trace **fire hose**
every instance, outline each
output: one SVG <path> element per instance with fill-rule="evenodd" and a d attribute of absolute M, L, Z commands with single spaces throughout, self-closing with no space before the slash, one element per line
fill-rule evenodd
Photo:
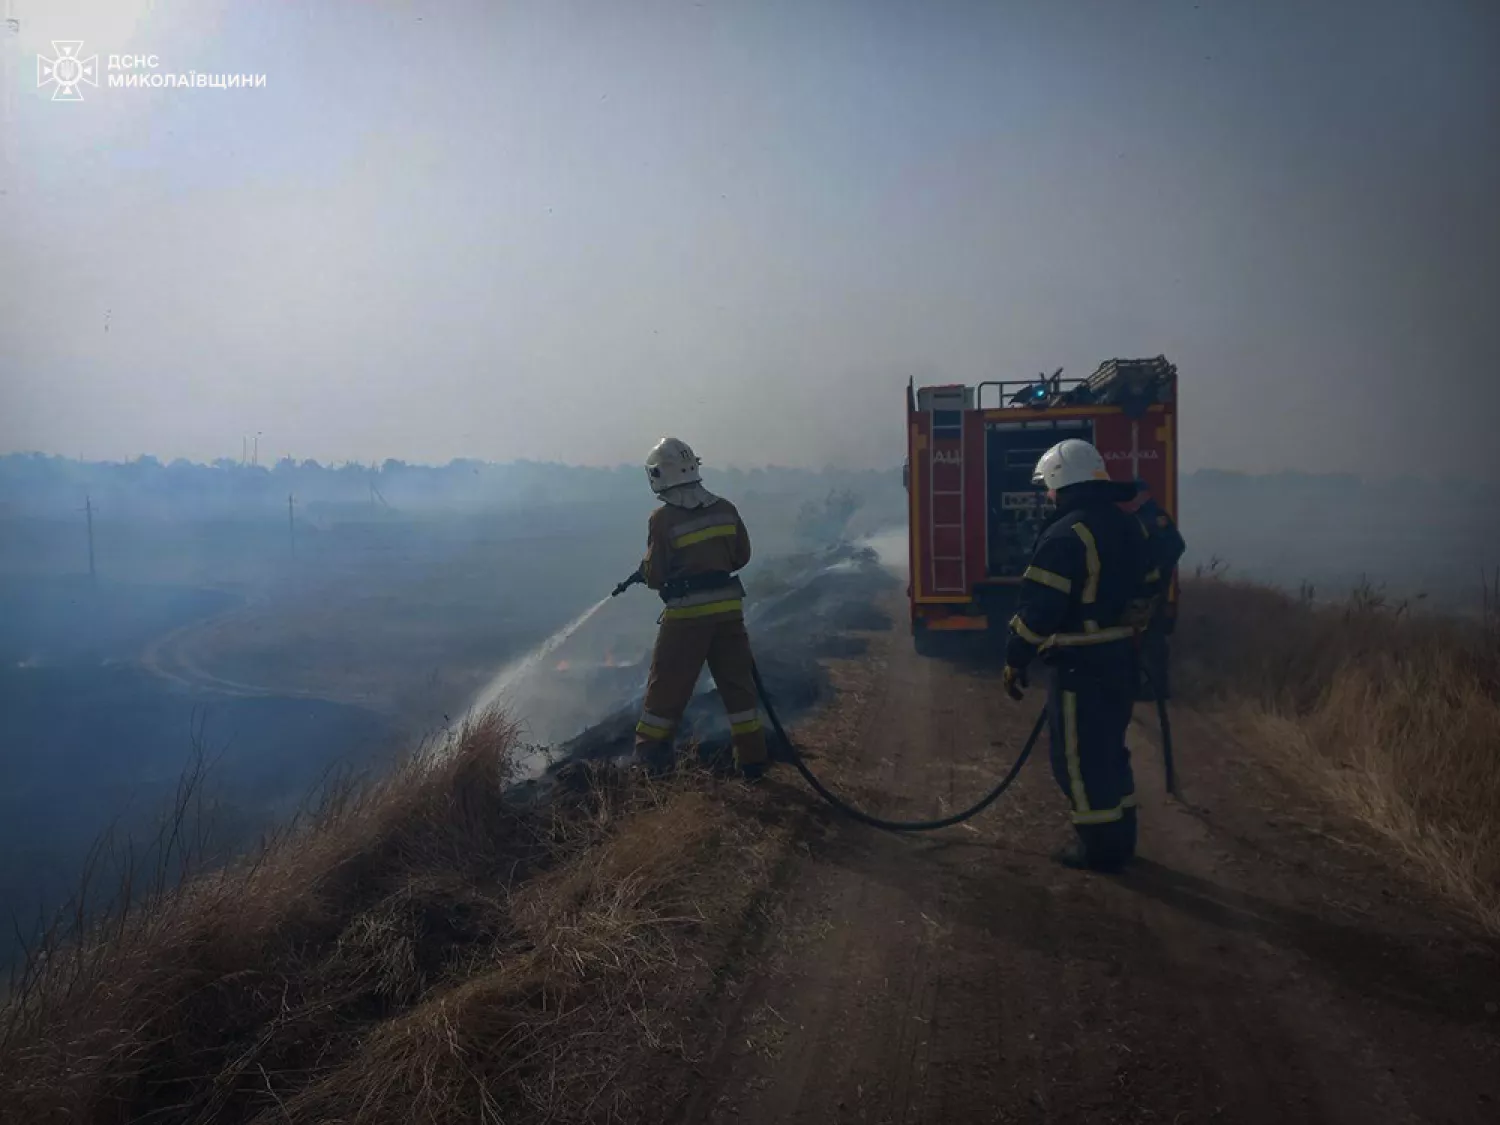
<path fill-rule="evenodd" d="M 1039 714 L 1018 756 L 1008 771 L 994 787 L 972 806 L 948 816 L 925 820 L 900 821 L 875 816 L 852 805 L 827 788 L 806 764 L 803 756 L 786 732 L 776 712 L 757 665 L 751 663 L 754 682 L 775 733 L 785 747 L 793 765 L 817 795 L 838 811 L 859 822 L 878 829 L 896 832 L 926 832 L 952 826 L 971 819 L 997 800 L 1016 779 L 1032 751 L 1046 723 L 1047 713 L 1044 707 Z"/>
<path fill-rule="evenodd" d="M 894 820 L 873 815 L 853 805 L 828 788 L 808 766 L 803 755 L 787 733 L 776 711 L 757 664 L 752 661 L 752 673 L 755 687 L 775 733 L 789 756 L 790 762 L 815 793 L 833 808 L 856 821 L 877 829 L 895 832 L 927 832 L 953 826 L 971 819 L 999 799 L 1015 781 L 1033 751 L 1047 720 L 1047 711 L 1045 706 L 1039 713 L 1019 753 L 1010 768 L 998 782 L 974 804 L 958 812 L 942 817 L 920 820 Z M 1146 679 L 1155 699 L 1162 738 L 1163 763 L 1167 790 L 1173 797 L 1177 795 L 1170 723 L 1165 702 L 1149 670 L 1145 668 Z M 638 570 L 614 589 L 612 596 L 616 596 L 643 579 Z"/>
<path fill-rule="evenodd" d="M 1047 708 L 1041 710 L 1013 764 L 996 785 L 970 807 L 947 816 L 924 820 L 901 821 L 879 817 L 859 809 L 830 790 L 808 766 L 802 754 L 785 730 L 776 712 L 757 665 L 752 662 L 752 672 L 757 690 L 773 729 L 789 755 L 791 763 L 817 795 L 838 811 L 867 826 L 894 832 L 926 832 L 948 827 L 967 821 L 993 804 L 1014 782 L 1031 754 L 1047 720 Z M 1166 703 L 1147 667 L 1144 675 L 1155 699 L 1162 740 L 1163 765 L 1167 792 L 1176 798 L 1177 793 L 1170 724 Z"/>

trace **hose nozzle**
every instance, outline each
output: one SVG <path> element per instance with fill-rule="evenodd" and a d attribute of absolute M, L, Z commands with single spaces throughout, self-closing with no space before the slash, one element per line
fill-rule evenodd
<path fill-rule="evenodd" d="M 618 596 L 634 585 L 644 582 L 644 576 L 641 569 L 638 566 L 637 570 L 616 586 L 611 593 L 612 598 Z"/>

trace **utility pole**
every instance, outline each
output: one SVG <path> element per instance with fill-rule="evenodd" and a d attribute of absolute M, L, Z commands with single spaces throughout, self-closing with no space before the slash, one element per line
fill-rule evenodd
<path fill-rule="evenodd" d="M 258 466 L 258 440 L 262 433 L 257 431 L 252 448 L 252 466 Z"/>
<path fill-rule="evenodd" d="M 289 493 L 288 498 L 289 537 L 292 557 L 295 557 L 296 550 L 294 512 L 294 501 L 293 494 Z"/>
<path fill-rule="evenodd" d="M 92 516 L 91 497 L 86 495 L 86 504 L 85 509 L 86 513 L 88 548 L 89 572 L 91 584 L 97 585 L 95 561 L 94 539 L 92 527 Z"/>

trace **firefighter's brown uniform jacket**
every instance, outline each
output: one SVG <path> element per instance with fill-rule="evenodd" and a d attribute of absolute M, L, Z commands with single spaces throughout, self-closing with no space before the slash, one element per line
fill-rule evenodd
<path fill-rule="evenodd" d="M 690 699 L 706 660 L 728 715 L 738 766 L 763 765 L 767 755 L 752 672 L 752 655 L 743 619 L 743 585 L 730 575 L 747 565 L 752 554 L 748 533 L 733 504 L 719 497 L 707 506 L 689 509 L 666 504 L 656 510 L 649 520 L 648 545 L 641 572 L 648 587 L 661 593 L 665 602 L 636 737 L 637 752 L 647 758 L 668 752 L 675 730 Z M 683 592 L 681 585 L 693 585 L 704 587 Z"/>

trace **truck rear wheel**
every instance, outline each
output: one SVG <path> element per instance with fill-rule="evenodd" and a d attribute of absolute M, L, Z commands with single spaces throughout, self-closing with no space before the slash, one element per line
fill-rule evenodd
<path fill-rule="evenodd" d="M 912 632 L 914 649 L 917 654 L 925 657 L 938 655 L 940 637 L 927 627 L 924 622 L 918 620 L 912 622 Z"/>

